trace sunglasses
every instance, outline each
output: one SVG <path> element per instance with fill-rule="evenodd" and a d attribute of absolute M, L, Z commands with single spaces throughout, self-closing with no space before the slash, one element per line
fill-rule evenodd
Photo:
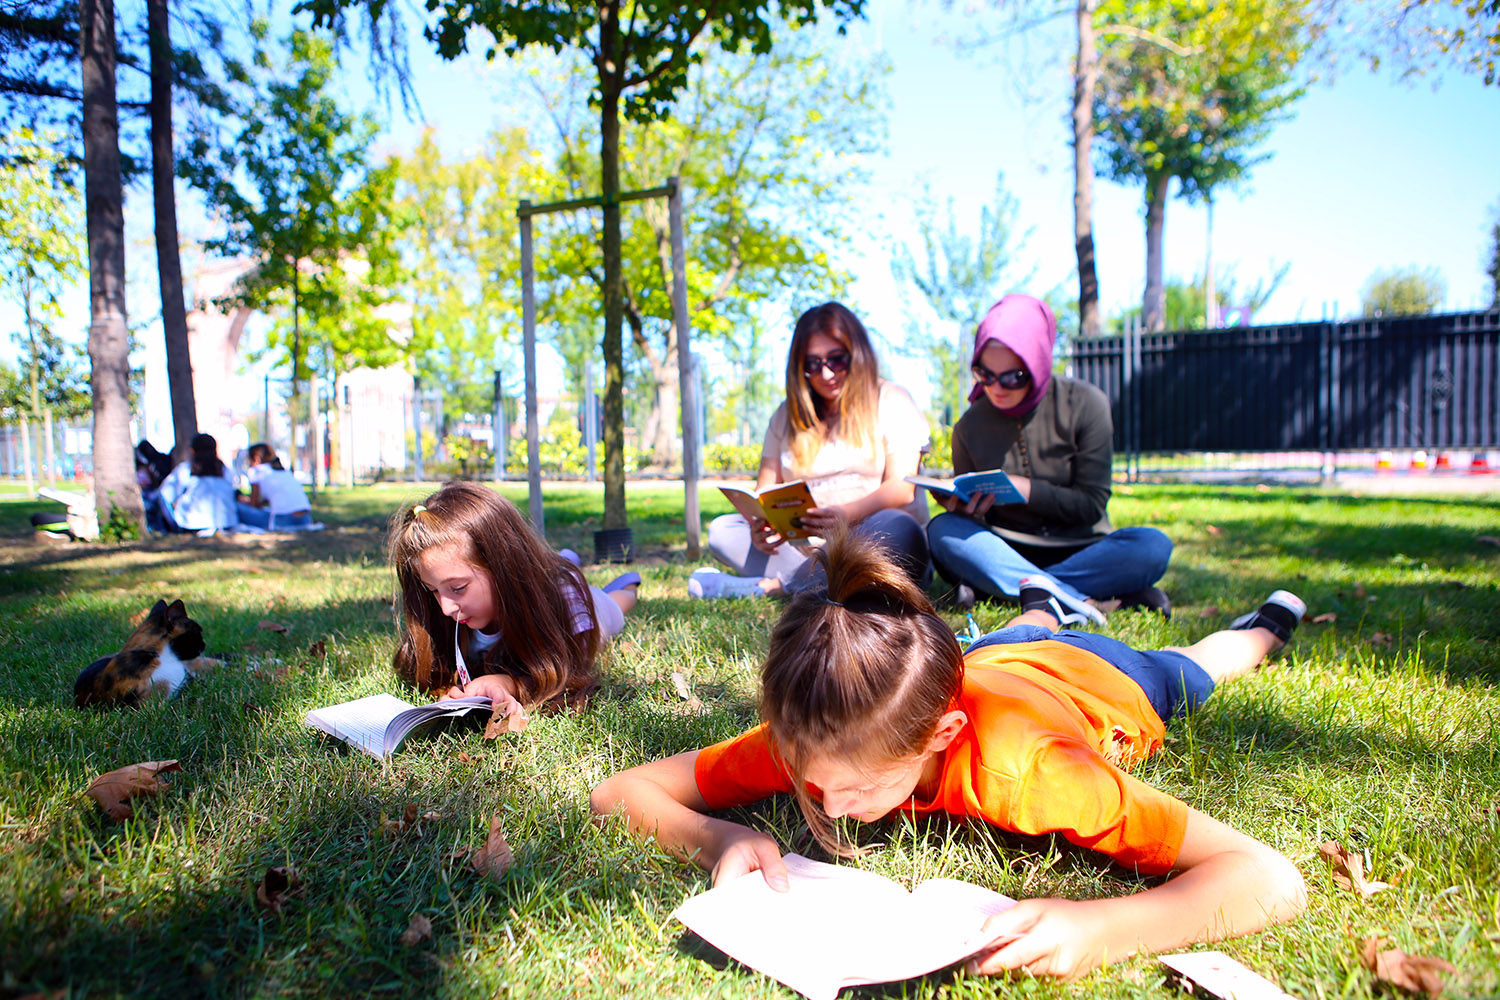
<path fill-rule="evenodd" d="M 1001 372 L 993 372 L 981 364 L 976 362 L 971 369 L 973 377 L 984 386 L 988 387 L 997 383 L 1004 389 L 1013 390 L 1026 386 L 1032 380 L 1029 372 L 1023 368 L 1018 368 Z"/>
<path fill-rule="evenodd" d="M 846 372 L 849 368 L 851 363 L 851 354 L 846 351 L 835 351 L 824 357 L 809 355 L 804 358 L 803 367 L 804 375 L 808 378 L 814 378 L 821 374 L 825 367 L 832 373 L 836 375 Z"/>

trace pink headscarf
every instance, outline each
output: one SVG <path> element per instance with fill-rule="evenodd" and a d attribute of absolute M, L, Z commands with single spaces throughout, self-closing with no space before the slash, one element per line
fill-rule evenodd
<path fill-rule="evenodd" d="M 1057 326 L 1055 315 L 1046 303 L 1032 296 L 1017 293 L 1005 296 L 992 307 L 977 327 L 971 364 L 979 362 L 981 351 L 993 340 L 1014 351 L 1032 378 L 1031 389 L 1016 407 L 998 411 L 1007 416 L 1018 417 L 1027 414 L 1037 406 L 1050 383 Z M 976 381 L 968 397 L 971 404 L 984 394 L 983 386 Z"/>

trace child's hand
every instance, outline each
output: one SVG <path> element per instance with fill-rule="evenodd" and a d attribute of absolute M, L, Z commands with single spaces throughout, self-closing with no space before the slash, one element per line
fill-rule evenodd
<path fill-rule="evenodd" d="M 481 696 L 490 698 L 492 702 L 515 701 L 519 691 L 514 680 L 508 676 L 501 674 L 487 674 L 473 679 L 464 687 L 452 687 L 439 700 L 463 697 Z"/>
<path fill-rule="evenodd" d="M 1107 927 L 1101 925 L 1097 901 L 1079 902 L 1051 898 L 1025 900 L 986 921 L 982 932 L 999 946 L 994 950 L 969 961 L 966 971 L 989 975 L 1009 971 L 1074 979 L 1100 966 L 1105 960 L 1103 941 Z"/>
<path fill-rule="evenodd" d="M 757 518 L 750 521 L 752 545 L 758 550 L 768 555 L 773 555 L 784 541 L 780 534 L 766 520 Z"/>
<path fill-rule="evenodd" d="M 827 537 L 835 533 L 850 522 L 851 518 L 843 506 L 834 505 L 825 507 L 812 507 L 801 515 L 800 526 L 818 536 Z"/>
<path fill-rule="evenodd" d="M 771 837 L 748 828 L 741 827 L 726 836 L 719 852 L 718 860 L 710 872 L 715 886 L 754 871 L 760 871 L 771 888 L 782 893 L 789 890 L 787 871 L 778 846 Z"/>

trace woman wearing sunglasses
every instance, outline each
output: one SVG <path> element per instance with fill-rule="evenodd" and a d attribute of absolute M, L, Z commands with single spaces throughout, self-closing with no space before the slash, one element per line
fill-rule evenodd
<path fill-rule="evenodd" d="M 1105 510 L 1111 493 L 1112 421 L 1108 397 L 1088 382 L 1051 374 L 1057 321 L 1047 304 L 1028 295 L 1011 294 L 992 307 L 977 329 L 971 368 L 975 383 L 969 397 L 971 405 L 952 430 L 954 474 L 999 468 L 1009 474 L 1025 501 L 998 506 L 990 494 L 975 495 L 966 505 L 951 497 L 938 499 L 950 511 L 933 519 L 928 529 L 933 561 L 943 575 L 958 582 L 958 604 L 968 607 L 979 594 L 1016 599 L 1023 582 L 1050 590 L 1067 615 L 1063 622 L 1104 621 L 1094 602 L 1118 598 L 1123 606 L 1146 606 L 1170 615 L 1168 597 L 1155 585 L 1165 572 L 1173 546 L 1165 534 L 1151 527 L 1112 529 Z"/>
<path fill-rule="evenodd" d="M 930 576 L 926 537 L 927 499 L 903 478 L 917 473 L 921 454 L 930 442 L 927 421 L 906 390 L 880 378 L 877 359 L 866 330 L 850 309 L 831 301 L 807 311 L 796 321 L 786 371 L 786 400 L 772 416 L 764 441 L 756 490 L 802 479 L 817 505 L 800 520 L 819 540 L 847 522 L 856 533 L 877 537 L 889 554 L 922 586 Z M 763 520 L 749 520 L 735 513 L 714 519 L 708 530 L 708 550 L 735 574 L 701 568 L 689 582 L 690 595 L 706 598 L 751 596 L 801 590 L 816 580 L 816 566 L 802 545 L 784 540 Z"/>

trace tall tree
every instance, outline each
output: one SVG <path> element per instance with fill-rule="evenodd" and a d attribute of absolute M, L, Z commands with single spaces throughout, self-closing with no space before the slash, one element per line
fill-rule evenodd
<path fill-rule="evenodd" d="M 1003 174 L 997 174 L 993 201 L 980 209 L 978 223 L 971 236 L 968 220 L 972 214 L 956 212 L 951 197 L 941 214 L 932 202 L 930 190 L 916 204 L 916 223 L 920 248 L 896 247 L 892 260 L 892 273 L 898 281 L 913 286 L 942 325 L 942 330 L 932 331 L 923 317 L 909 316 L 906 352 L 929 363 L 939 372 L 935 397 L 940 415 L 950 425 L 963 411 L 970 382 L 967 373 L 974 330 L 987 311 L 1008 288 L 1024 286 L 1031 275 L 1015 273 L 1015 263 L 1026 239 L 1016 231 L 1019 205 L 1005 187 Z"/>
<path fill-rule="evenodd" d="M 1163 233 L 1168 188 L 1175 179 L 1186 198 L 1208 197 L 1218 187 L 1237 182 L 1263 157 L 1253 151 L 1290 104 L 1303 94 L 1292 74 L 1307 43 L 1308 28 L 1300 7 L 1273 0 L 1248 0 L 1232 5 L 1200 0 L 1107 0 L 1103 15 L 1100 83 L 1095 102 L 1095 119 L 1105 124 L 1099 136 L 1104 170 L 1113 180 L 1143 182 L 1146 220 L 1147 274 L 1141 314 L 1147 331 L 1163 329 Z"/>
<path fill-rule="evenodd" d="M 1374 273 L 1367 281 L 1361 295 L 1362 315 L 1369 317 L 1423 315 L 1436 312 L 1441 308 L 1446 297 L 1447 287 L 1442 275 L 1434 268 L 1422 269 L 1411 267 Z"/>
<path fill-rule="evenodd" d="M 688 67 L 702 59 L 708 48 L 701 39 L 732 50 L 747 42 L 757 52 L 769 51 L 776 17 L 801 25 L 812 20 L 823 6 L 845 19 L 860 14 L 864 0 L 733 0 L 707 5 L 685 5 L 667 0 L 604 0 L 588 4 L 557 0 L 518 4 L 504 0 L 428 0 L 438 19 L 427 31 L 442 56 L 451 59 L 466 51 L 475 28 L 487 30 L 495 40 L 485 51 L 492 58 L 500 48 L 511 54 L 535 46 L 584 52 L 595 72 L 593 99 L 599 108 L 602 217 L 600 240 L 603 274 L 603 313 L 605 485 L 604 528 L 625 526 L 623 402 L 624 366 L 622 338 L 625 304 L 621 249 L 620 129 L 622 116 L 639 121 L 662 117 L 673 95 L 686 84 Z M 347 7 L 385 8 L 368 0 L 303 0 L 298 9 L 313 11 L 317 23 L 330 23 Z"/>
<path fill-rule="evenodd" d="M 1070 117 L 1073 128 L 1073 152 L 1075 247 L 1079 287 L 1078 307 L 1080 335 L 1085 338 L 1098 336 L 1101 329 L 1098 285 L 1092 224 L 1092 185 L 1094 173 L 1092 158 L 1094 132 L 1093 105 L 1098 82 L 1098 56 L 1094 25 L 1095 0 L 1077 0 L 1075 15 L 1076 27 L 1076 57 L 1074 67 L 1074 87 Z"/>
<path fill-rule="evenodd" d="M 113 521 L 112 512 L 121 509 L 127 522 L 144 532 L 144 512 L 135 477 L 132 445 L 129 434 L 129 338 L 126 318 L 123 201 L 115 91 L 115 34 L 113 0 L 80 0 L 84 159 L 90 283 L 91 321 L 88 341 L 93 409 L 93 459 L 96 508 L 101 525 Z"/>
<path fill-rule="evenodd" d="M 181 459 L 198 431 L 177 225 L 173 139 L 173 68 L 168 0 L 148 0 L 150 67 L 150 128 L 155 234 L 169 392 L 175 440 L 174 454 Z"/>

